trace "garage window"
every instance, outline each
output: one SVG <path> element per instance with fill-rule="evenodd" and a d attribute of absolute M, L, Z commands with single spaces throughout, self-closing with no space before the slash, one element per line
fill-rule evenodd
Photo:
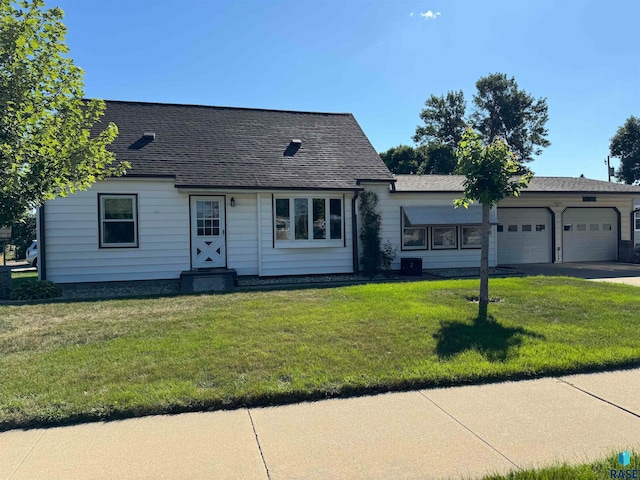
<path fill-rule="evenodd" d="M 518 232 L 518 225 L 508 225 L 508 232 Z"/>
<path fill-rule="evenodd" d="M 536 231 L 539 232 L 545 231 L 545 225 L 543 224 L 539 224 L 537 225 L 536 226 Z"/>
<path fill-rule="evenodd" d="M 590 224 L 590 231 L 599 231 L 599 224 Z"/>
<path fill-rule="evenodd" d="M 532 230 L 532 226 L 530 225 L 522 225 L 522 232 L 531 232 Z"/>
<path fill-rule="evenodd" d="M 577 231 L 586 231 L 586 224 L 577 224 Z"/>
<path fill-rule="evenodd" d="M 603 226 L 602 230 L 605 231 L 611 231 L 612 229 L 612 225 L 610 224 L 603 224 Z"/>

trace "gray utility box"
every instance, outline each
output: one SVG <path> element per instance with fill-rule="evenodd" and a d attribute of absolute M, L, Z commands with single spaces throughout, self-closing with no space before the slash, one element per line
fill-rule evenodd
<path fill-rule="evenodd" d="M 422 276 L 422 258 L 416 257 L 414 258 L 401 258 L 401 274 L 409 276 Z"/>

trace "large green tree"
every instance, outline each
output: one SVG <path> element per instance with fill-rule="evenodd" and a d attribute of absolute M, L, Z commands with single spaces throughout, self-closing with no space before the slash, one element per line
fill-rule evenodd
<path fill-rule="evenodd" d="M 418 173 L 426 159 L 421 149 L 406 145 L 399 145 L 384 152 L 379 153 L 382 160 L 392 173 L 399 174 L 414 174 Z"/>
<path fill-rule="evenodd" d="M 550 145 L 545 126 L 548 119 L 548 110 L 545 98 L 536 99 L 519 88 L 514 78 L 509 78 L 503 73 L 495 73 L 479 79 L 476 83 L 476 92 L 473 97 L 473 112 L 467 117 L 465 97 L 462 91 L 451 91 L 442 96 L 431 95 L 425 103 L 425 107 L 419 115 L 424 124 L 417 127 L 413 140 L 421 145 L 426 146 L 437 144 L 449 147 L 452 155 L 461 139 L 467 125 L 471 125 L 487 145 L 497 138 L 503 139 L 520 163 L 520 171 L 527 171 L 523 164 L 532 160 L 534 155 L 540 154 L 542 148 Z"/>
<path fill-rule="evenodd" d="M 468 208 L 469 204 L 477 201 L 482 207 L 482 227 L 481 250 L 479 306 L 479 319 L 486 319 L 489 300 L 488 279 L 489 275 L 488 260 L 490 225 L 489 218 L 491 208 L 504 198 L 511 195 L 518 196 L 521 189 L 526 188 L 529 183 L 532 174 L 528 173 L 517 177 L 516 175 L 520 170 L 520 163 L 518 158 L 501 138 L 496 137 L 486 146 L 481 136 L 469 127 L 463 135 L 456 152 L 458 160 L 457 173 L 465 175 L 463 198 L 454 201 L 456 206 Z"/>
<path fill-rule="evenodd" d="M 450 174 L 454 171 L 456 164 L 455 150 L 449 146 L 438 142 L 434 142 L 424 146 L 413 147 L 408 145 L 399 145 L 379 154 L 382 160 L 392 173 L 397 174 Z"/>
<path fill-rule="evenodd" d="M 624 125 L 619 128 L 610 143 L 610 155 L 620 159 L 620 168 L 616 171 L 616 176 L 619 180 L 628 184 L 632 184 L 640 181 L 640 118 L 632 116 L 625 121 Z"/>
<path fill-rule="evenodd" d="M 476 83 L 477 92 L 473 98 L 473 102 L 475 109 L 471 117 L 472 124 L 486 142 L 491 142 L 497 137 L 504 139 L 512 152 L 520 162 L 529 162 L 533 160 L 533 155 L 538 155 L 542 152 L 542 148 L 551 145 L 547 138 L 548 131 L 545 127 L 548 117 L 548 109 L 545 98 L 536 99 L 532 96 L 519 88 L 514 78 L 509 78 L 503 73 L 494 73 L 480 79 Z"/>
<path fill-rule="evenodd" d="M 75 65 L 69 56 L 65 41 L 66 28 L 62 22 L 63 12 L 58 8 L 46 9 L 42 0 L 28 0 L 20 1 L 0 0 L 0 225 L 10 225 L 44 200 L 88 188 L 95 181 L 109 176 L 123 174 L 127 163 L 114 164 L 115 156 L 105 149 L 117 135 L 117 126 L 111 123 L 102 130 L 94 127 L 104 114 L 104 102 L 96 100 L 83 101 L 83 71 Z"/>

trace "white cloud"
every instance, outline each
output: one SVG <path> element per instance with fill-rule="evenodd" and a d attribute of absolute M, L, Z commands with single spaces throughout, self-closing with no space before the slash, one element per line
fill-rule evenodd
<path fill-rule="evenodd" d="M 413 16 L 414 14 L 412 11 L 409 15 L 409 16 Z"/>
<path fill-rule="evenodd" d="M 428 10 L 428 11 L 424 13 L 420 13 L 420 17 L 421 16 L 425 18 L 425 20 L 430 20 L 435 19 L 442 14 L 439 12 L 434 12 L 430 10 Z"/>

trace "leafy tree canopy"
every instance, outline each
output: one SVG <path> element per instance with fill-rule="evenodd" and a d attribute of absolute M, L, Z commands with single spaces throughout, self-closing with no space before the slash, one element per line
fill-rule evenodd
<path fill-rule="evenodd" d="M 479 79 L 476 83 L 477 93 L 473 98 L 475 109 L 471 117 L 472 123 L 488 144 L 498 137 L 503 138 L 520 162 L 529 162 L 533 160 L 532 155 L 539 155 L 542 151 L 542 147 L 547 147 L 551 143 L 546 139 L 548 133 L 545 127 L 548 117 L 548 107 L 544 98 L 536 99 L 524 91 L 520 90 L 514 78 L 508 79 L 505 74 L 495 73 Z"/>
<path fill-rule="evenodd" d="M 414 174 L 418 173 L 422 165 L 426 160 L 422 150 L 420 148 L 416 148 L 406 145 L 398 145 L 397 147 L 393 147 L 386 151 L 379 154 L 382 160 L 392 173 L 399 174 Z"/>
<path fill-rule="evenodd" d="M 96 100 L 83 101 L 83 71 L 69 58 L 65 40 L 66 28 L 62 22 L 63 12 L 58 8 L 46 9 L 42 0 L 26 0 L 15 2 L 0 0 L 0 225 L 12 224 L 44 200 L 90 187 L 92 183 L 107 176 L 123 174 L 128 165 L 124 162 L 113 166 L 115 156 L 105 149 L 117 136 L 117 126 L 111 123 L 103 130 L 90 131 L 102 116 L 105 108 L 104 102 Z"/>
<path fill-rule="evenodd" d="M 417 127 L 413 140 L 422 145 L 427 145 L 433 143 L 440 143 L 455 149 L 461 139 L 466 127 L 467 122 L 465 117 L 466 105 L 462 90 L 457 92 L 451 91 L 444 96 L 431 95 L 425 102 L 425 107 L 420 114 L 420 118 L 424 121 L 424 125 Z"/>
<path fill-rule="evenodd" d="M 640 118 L 632 116 L 625 121 L 624 125 L 619 128 L 610 143 L 610 155 L 620 159 L 620 167 L 616 173 L 616 177 L 621 181 L 630 184 L 640 181 Z"/>
<path fill-rule="evenodd" d="M 476 83 L 476 93 L 473 97 L 473 112 L 467 117 L 465 97 L 462 91 L 451 91 L 443 96 L 430 95 L 420 116 L 425 124 L 417 127 L 413 140 L 424 146 L 429 146 L 435 143 L 449 148 L 452 157 L 468 125 L 472 126 L 486 146 L 496 138 L 502 138 L 507 144 L 520 163 L 520 174 L 527 170 L 521 163 L 532 161 L 534 155 L 538 155 L 542 148 L 550 145 L 545 126 L 548 119 L 546 99 L 536 99 L 519 88 L 514 78 L 508 78 L 505 74 L 495 73 L 479 79 Z"/>
<path fill-rule="evenodd" d="M 456 164 L 455 152 L 448 146 L 437 142 L 433 142 L 423 147 L 414 147 L 406 145 L 401 145 L 391 148 L 385 152 L 381 152 L 380 156 L 391 172 L 397 174 L 450 174 L 454 171 Z"/>
<path fill-rule="evenodd" d="M 528 185 L 533 174 L 529 173 L 519 176 L 519 160 L 502 138 L 496 138 L 489 144 L 485 146 L 481 136 L 468 127 L 456 151 L 458 162 L 456 173 L 466 176 L 464 183 L 464 195 L 462 199 L 456 200 L 456 206 L 467 206 L 475 201 L 492 208 L 501 200 L 508 196 L 518 196 L 520 191 Z"/>

